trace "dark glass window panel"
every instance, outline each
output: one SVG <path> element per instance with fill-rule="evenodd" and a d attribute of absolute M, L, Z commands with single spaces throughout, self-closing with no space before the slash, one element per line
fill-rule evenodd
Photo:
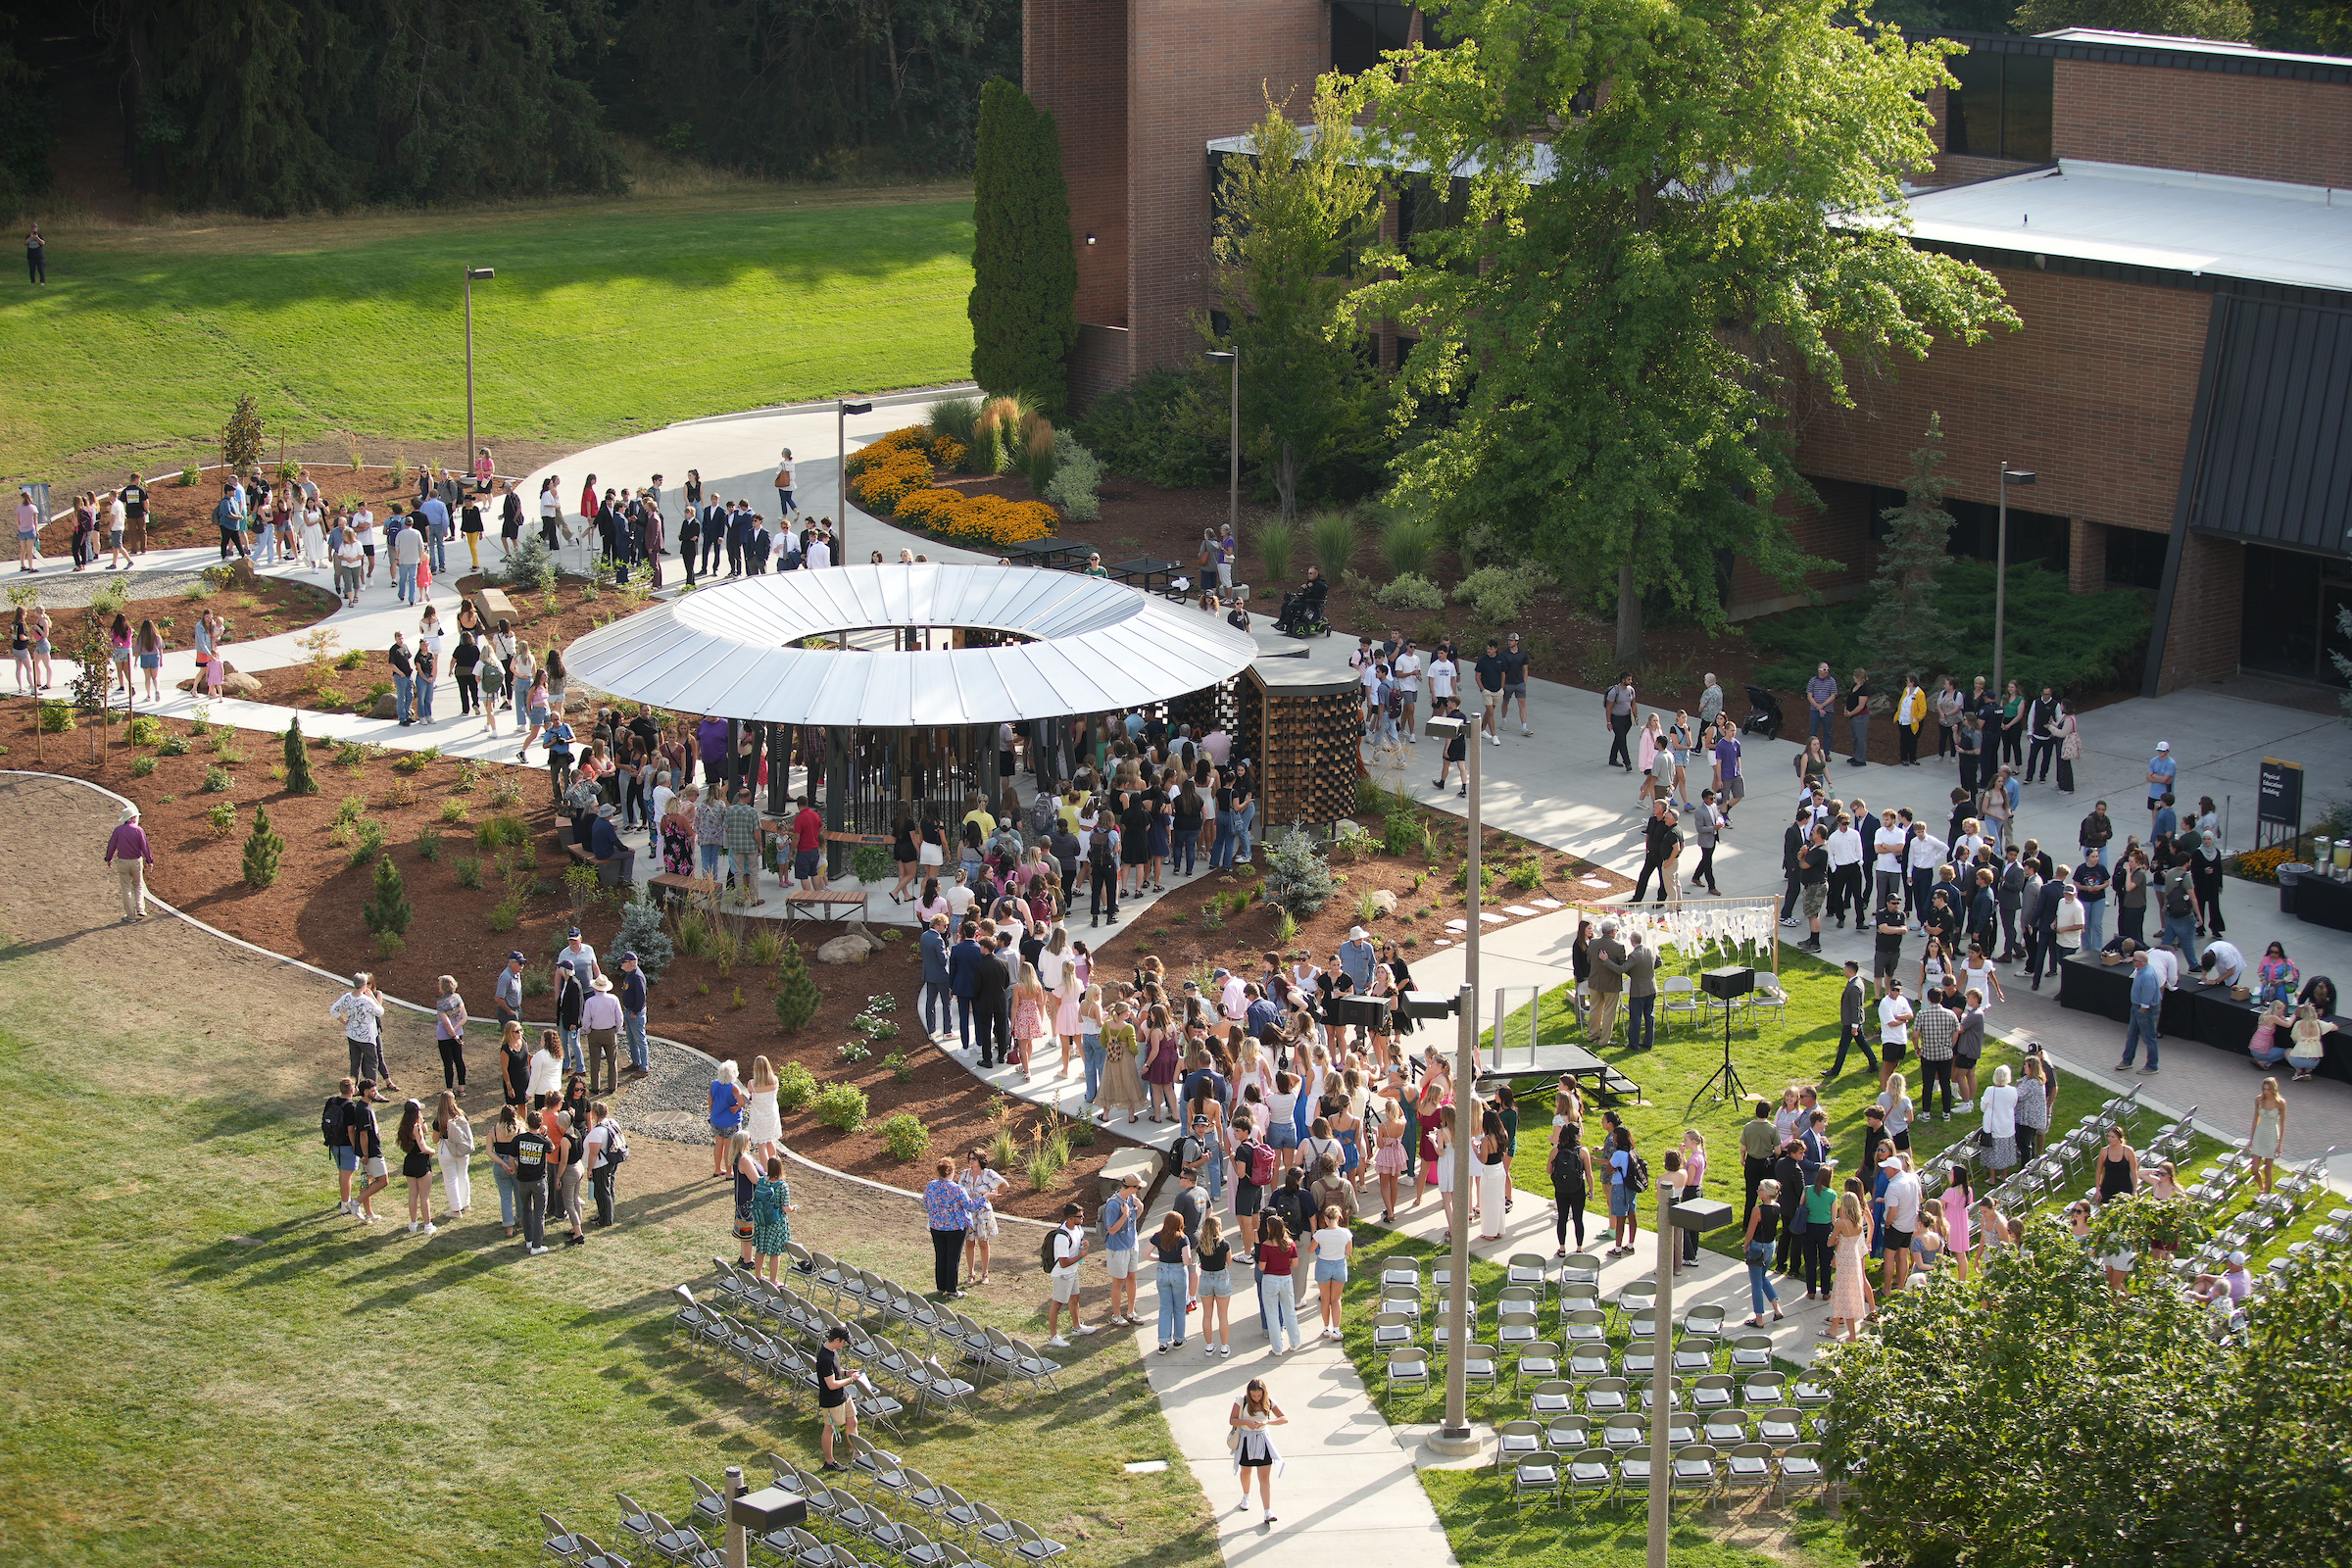
<path fill-rule="evenodd" d="M 2002 58 L 2001 156 L 2016 160 L 2039 163 L 2051 160 L 2054 88 L 2054 61 L 2044 57 L 2011 56 Z"/>
<path fill-rule="evenodd" d="M 2110 525 L 2106 529 L 2106 581 L 2109 585 L 2133 587 L 2154 590 L 2160 588 L 2170 535 L 2163 532 Z"/>
<path fill-rule="evenodd" d="M 2002 56 L 1974 52 L 1951 57 L 1946 65 L 1960 84 L 1947 92 L 1947 151 L 1953 155 L 1999 157 L 2001 115 Z"/>
<path fill-rule="evenodd" d="M 2322 587 L 2317 562 L 2307 556 L 2249 545 L 2244 550 L 2242 577 L 2241 663 L 2248 668 L 2308 679 L 2317 674 Z"/>

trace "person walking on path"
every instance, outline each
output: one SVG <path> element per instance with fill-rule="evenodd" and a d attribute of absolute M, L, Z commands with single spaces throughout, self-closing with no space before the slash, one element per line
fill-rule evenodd
<path fill-rule="evenodd" d="M 1858 767 L 1867 765 L 1867 741 L 1873 692 L 1867 681 L 1867 670 L 1858 666 L 1853 672 L 1850 685 L 1843 699 L 1843 711 L 1847 719 L 1850 741 L 1849 765 Z"/>
<path fill-rule="evenodd" d="M 2144 1040 L 2147 1053 L 2146 1074 L 2158 1072 L 2160 1011 L 2163 999 L 2163 985 L 2157 972 L 2149 966 L 2147 950 L 2141 948 L 2132 954 L 2133 973 L 2131 985 L 2129 1021 L 2123 1054 L 2116 1066 L 2120 1070 L 2131 1069 L 2138 1046 Z"/>
<path fill-rule="evenodd" d="M 859 1379 L 842 1361 L 851 1336 L 847 1327 L 837 1324 L 828 1330 L 816 1359 L 820 1431 L 821 1469 L 828 1472 L 846 1472 L 851 1468 L 834 1461 L 835 1433 L 837 1429 L 854 1442 L 858 1435 L 856 1413 L 849 1387 Z"/>
<path fill-rule="evenodd" d="M 1604 721 L 1611 734 L 1611 745 L 1606 760 L 1609 765 L 1621 765 L 1628 772 L 1634 771 L 1634 761 L 1629 744 L 1637 701 L 1636 689 L 1630 672 L 1621 671 L 1615 683 L 1602 695 Z"/>
<path fill-rule="evenodd" d="M 371 1102 L 380 1100 L 374 1081 L 363 1078 L 358 1082 L 356 1092 L 349 1103 L 349 1141 L 363 1185 L 352 1200 L 356 1213 L 367 1223 L 373 1224 L 372 1198 L 389 1185 L 388 1168 L 382 1154 L 380 1132 Z"/>
<path fill-rule="evenodd" d="M 444 1185 L 448 1218 L 452 1221 L 470 1210 L 470 1158 L 476 1147 L 471 1126 L 453 1093 L 445 1089 L 438 1097 L 432 1118 L 432 1133 Z"/>
<path fill-rule="evenodd" d="M 2169 741 L 2160 741 L 2146 768 L 2146 808 L 2150 816 L 2152 837 L 2158 830 L 2156 823 L 2169 796 L 2173 794 L 2179 769 Z"/>
<path fill-rule="evenodd" d="M 1257 1477 L 1264 1525 L 1271 1526 L 1277 1519 L 1271 1504 L 1271 1480 L 1285 1469 L 1283 1457 L 1271 1439 L 1269 1428 L 1288 1423 L 1280 1406 L 1272 1400 L 1262 1379 L 1251 1378 L 1229 1415 L 1235 1470 L 1242 1481 L 1243 1493 L 1236 1512 L 1247 1512 L 1250 1507 L 1250 1477 L 1253 1471 Z"/>
<path fill-rule="evenodd" d="M 30 227 L 26 236 L 25 244 L 29 282 L 45 286 L 45 242 L 36 221 Z"/>
<path fill-rule="evenodd" d="M 113 831 L 103 858 L 115 868 L 123 908 L 123 922 L 147 919 L 145 872 L 154 862 L 152 847 L 140 823 L 140 809 L 136 805 L 126 804 L 122 809 L 118 825 Z"/>

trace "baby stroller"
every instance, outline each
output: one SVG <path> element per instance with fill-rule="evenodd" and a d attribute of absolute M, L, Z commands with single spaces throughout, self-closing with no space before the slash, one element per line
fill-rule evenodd
<path fill-rule="evenodd" d="M 1751 706 L 1751 712 L 1740 726 L 1743 733 L 1759 734 L 1768 739 L 1777 739 L 1786 724 L 1779 701 L 1767 690 L 1753 685 L 1746 685 L 1744 689 Z"/>
<path fill-rule="evenodd" d="M 1316 635 L 1330 636 L 1332 629 L 1323 612 L 1328 589 L 1319 577 L 1298 590 L 1285 593 L 1274 626 L 1275 630 L 1301 639 Z"/>

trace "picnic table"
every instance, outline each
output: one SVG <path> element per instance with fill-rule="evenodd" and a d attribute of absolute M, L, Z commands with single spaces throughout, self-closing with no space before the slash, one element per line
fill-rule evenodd
<path fill-rule="evenodd" d="M 1094 546 L 1083 542 L 1047 539 L 1012 544 L 1004 548 L 1006 560 L 1017 564 L 1027 564 L 1047 569 L 1083 570 L 1089 559 L 1095 552 Z"/>
<path fill-rule="evenodd" d="M 1110 567 L 1110 574 L 1117 579 L 1139 587 L 1148 594 L 1156 591 L 1153 578 L 1168 579 L 1184 569 L 1187 564 L 1177 561 L 1143 557 Z"/>

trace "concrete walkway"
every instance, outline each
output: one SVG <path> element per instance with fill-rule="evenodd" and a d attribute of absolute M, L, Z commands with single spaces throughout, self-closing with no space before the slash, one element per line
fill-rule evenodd
<path fill-rule="evenodd" d="M 2075 859 L 2079 821 L 2096 800 L 2107 800 L 2119 844 L 2131 833 L 2147 838 L 2143 774 L 2157 740 L 2170 740 L 2180 769 L 2175 792 L 2190 807 L 2201 794 L 2232 802 L 2230 849 L 2250 847 L 2256 767 L 2265 756 L 2299 760 L 2306 770 L 2306 820 L 2318 817 L 2330 780 L 2352 777 L 2352 730 L 2336 718 L 2217 695 L 2200 688 L 2098 710 L 2083 717 L 2085 749 L 2072 797 L 2045 783 L 2027 787 L 2017 832 Z M 1635 779 L 1605 763 L 1609 738 L 1598 694 L 1549 682 L 1530 682 L 1531 738 L 1509 721 L 1500 742 L 1481 746 L 1483 819 L 1635 876 L 1642 859 Z M 2156 1077 L 2115 1073 L 2124 1026 L 2057 1005 L 2054 978 L 2038 994 L 2004 966 L 1993 1025 L 2039 1039 L 2064 1067 L 2104 1082 L 2141 1081 L 2143 1101 L 2177 1112 L 2194 1104 L 2209 1130 L 2243 1139 L 2260 1078 L 2247 1059 L 2189 1040 L 2167 1042 Z M 1748 794 L 1714 858 L 1718 881 L 1726 896 L 1780 895 L 1782 835 L 1794 809 L 1796 743 L 1743 737 Z M 2324 973 L 2352 984 L 2352 936 L 2279 914 L 2275 889 L 2230 878 L 2222 901 L 2229 938 L 2252 958 L 2279 940 L 2307 978 Z M 1482 938 L 1482 1007 L 1491 1010 L 1495 985 L 1555 984 L 1566 977 L 1574 918 L 1546 918 Z M 1957 766 L 1929 760 L 1914 769 L 1880 763 L 1856 771 L 1833 760 L 1833 796 L 1863 796 L 1879 811 L 1909 805 L 1942 837 Z M 2290 1102 L 2286 1157 L 2304 1160 L 2334 1147 L 2331 1175 L 2352 1176 L 2352 1085 L 2324 1080 L 2280 1084 Z M 1462 961 L 1457 945 L 1414 958 L 1415 983 L 1426 992 L 1458 987 Z M 1433 754 L 1428 740 L 1407 752 L 1406 774 L 1419 800 L 1459 816 L 1466 806 L 1450 786 L 1440 792 L 1410 766 Z M 1824 921 L 1824 957 L 1871 965 L 1873 938 Z M 1905 941 L 1906 980 L 1915 980 L 1921 938 Z M 1696 689 L 1670 695 L 1677 707 L 1696 708 Z M 1693 769 L 1688 787 L 1704 787 Z"/>

